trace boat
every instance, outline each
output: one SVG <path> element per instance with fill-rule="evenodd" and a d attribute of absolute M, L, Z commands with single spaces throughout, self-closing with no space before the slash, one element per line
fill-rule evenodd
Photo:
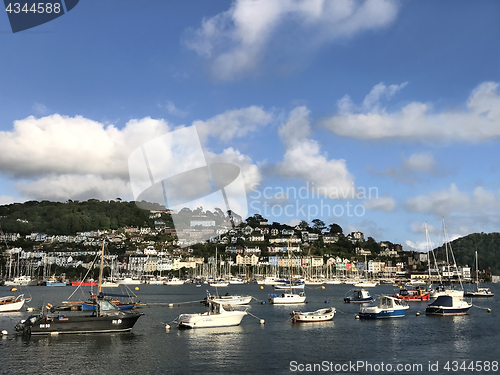
<path fill-rule="evenodd" d="M 275 284 L 274 287 L 276 289 L 305 289 L 305 284 L 293 284 L 289 285 L 283 284 Z"/>
<path fill-rule="evenodd" d="M 91 280 L 83 281 L 71 281 L 71 285 L 74 286 L 97 286 L 98 284 L 95 280 L 89 279 Z"/>
<path fill-rule="evenodd" d="M 210 301 L 215 301 L 214 302 L 222 304 L 237 305 L 245 305 L 250 303 L 252 299 L 252 296 L 247 296 L 233 295 L 227 294 L 223 296 L 217 295 L 211 295 L 207 290 L 207 297 L 202 301 L 207 305 L 208 305 Z"/>
<path fill-rule="evenodd" d="M 205 328 L 222 327 L 235 326 L 240 324 L 244 316 L 248 314 L 246 311 L 242 311 L 234 310 L 231 305 L 224 304 L 208 300 L 208 311 L 203 313 L 197 313 L 181 314 L 177 319 L 177 321 L 179 328 Z"/>
<path fill-rule="evenodd" d="M 335 316 L 336 309 L 332 307 L 326 308 L 316 310 L 312 312 L 292 311 L 291 315 L 294 322 L 318 322 L 329 321 L 333 320 L 334 314 Z"/>
<path fill-rule="evenodd" d="M 93 311 L 91 315 L 60 315 L 47 314 L 43 312 L 37 315 L 31 315 L 26 319 L 19 322 L 14 328 L 19 333 L 35 335 L 52 334 L 68 334 L 91 333 L 122 332 L 131 330 L 142 313 L 121 311 L 109 300 L 102 298 L 96 298 L 97 310 Z"/>
<path fill-rule="evenodd" d="M 467 297 L 493 297 L 494 295 L 490 288 L 482 287 L 479 286 L 479 278 L 478 259 L 478 255 L 476 250 L 475 254 L 476 262 L 476 290 L 472 290 L 465 293 L 464 296 Z"/>
<path fill-rule="evenodd" d="M 229 284 L 229 282 L 222 279 L 218 280 L 211 281 L 210 280 L 209 285 L 213 287 L 227 287 Z"/>
<path fill-rule="evenodd" d="M 257 280 L 257 284 L 262 285 L 273 285 L 278 281 L 278 277 L 272 276 L 267 276 L 263 279 L 261 279 Z"/>
<path fill-rule="evenodd" d="M 16 332 L 24 334 L 38 335 L 51 334 L 69 334 L 92 333 L 122 332 L 131 330 L 139 318 L 143 314 L 129 311 L 122 311 L 109 299 L 104 297 L 101 290 L 103 268 L 104 248 L 105 243 L 103 242 L 101 256 L 101 261 L 99 279 L 99 294 L 94 298 L 96 305 L 96 310 L 89 315 L 79 313 L 63 315 L 57 312 L 51 307 L 49 313 L 43 308 L 40 314 L 31 315 L 26 319 L 20 321 L 14 328 Z"/>
<path fill-rule="evenodd" d="M 355 289 L 350 291 L 351 295 L 344 298 L 344 302 L 347 303 L 370 303 L 375 301 L 375 299 L 370 295 L 368 291 L 366 291 L 363 289 Z"/>
<path fill-rule="evenodd" d="M 171 279 L 164 281 L 164 285 L 183 285 L 184 283 L 184 281 L 176 277 L 172 277 Z"/>
<path fill-rule="evenodd" d="M 436 288 L 432 288 L 432 284 L 431 286 L 430 295 L 431 299 L 435 299 L 440 297 L 441 296 L 463 297 L 464 295 L 464 291 L 460 289 L 454 289 L 454 286 L 450 285 L 439 284 Z"/>
<path fill-rule="evenodd" d="M 139 279 L 127 277 L 122 279 L 117 280 L 117 284 L 122 285 L 120 284 L 131 285 L 135 285 L 142 284 L 141 280 Z"/>
<path fill-rule="evenodd" d="M 269 300 L 270 303 L 275 304 L 295 304 L 304 303 L 306 298 L 306 296 L 304 292 L 299 292 L 298 294 L 289 292 L 285 293 L 277 294 L 271 294 Z"/>
<path fill-rule="evenodd" d="M 50 277 L 42 283 L 46 286 L 65 286 L 67 285 L 66 281 L 62 281 L 64 280 L 59 281 L 56 277 L 52 276 L 53 277 Z"/>
<path fill-rule="evenodd" d="M 16 297 L 14 296 L 10 296 L 0 297 L 0 312 L 13 312 L 18 311 L 21 309 L 25 302 L 28 302 L 32 299 L 26 299 L 24 298 L 24 294 L 22 294 Z"/>
<path fill-rule="evenodd" d="M 414 302 L 418 302 L 423 301 L 430 300 L 430 292 L 423 288 L 417 287 L 414 289 L 408 289 L 404 288 L 399 290 L 399 292 L 395 293 L 393 297 L 394 297 L 400 300 Z"/>
<path fill-rule="evenodd" d="M 16 277 L 12 280 L 6 280 L 4 284 L 6 286 L 35 286 L 39 283 L 38 282 L 37 280 L 33 279 L 29 276 L 25 275 L 21 275 L 21 276 Z"/>
<path fill-rule="evenodd" d="M 408 305 L 402 303 L 402 301 L 397 298 L 385 295 L 378 297 L 380 301 L 379 306 L 361 306 L 359 314 L 359 318 L 366 319 L 394 318 L 400 317 L 404 317 L 409 307 Z"/>
<path fill-rule="evenodd" d="M 462 297 L 456 296 L 445 295 L 441 295 L 433 302 L 427 306 L 426 311 L 426 315 L 465 315 L 472 306 L 472 303 L 465 301 Z"/>
<path fill-rule="evenodd" d="M 361 281 L 361 282 L 353 284 L 353 286 L 358 287 L 374 287 L 378 285 L 378 283 L 376 282 L 365 281 Z"/>
<path fill-rule="evenodd" d="M 245 283 L 242 278 L 233 277 L 229 280 L 229 284 L 234 285 L 240 285 Z"/>

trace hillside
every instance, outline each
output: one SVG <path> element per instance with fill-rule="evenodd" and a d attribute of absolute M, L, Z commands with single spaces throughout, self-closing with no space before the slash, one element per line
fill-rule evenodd
<path fill-rule="evenodd" d="M 34 232 L 51 234 L 60 234 L 73 235 L 77 232 L 81 232 L 102 229 L 115 229 L 128 226 L 145 226 L 152 225 L 153 221 L 149 219 L 149 211 L 138 208 L 134 202 L 108 201 L 101 201 L 93 199 L 84 202 L 74 201 L 69 201 L 65 203 L 44 201 L 39 202 L 33 201 L 0 206 L 0 225 L 4 233 L 17 233 L 24 235 Z"/>
<path fill-rule="evenodd" d="M 490 267 L 493 274 L 497 275 L 500 274 L 500 233 L 474 233 L 455 240 L 450 243 L 457 262 L 457 264 L 464 265 L 466 264 L 475 269 L 475 251 L 478 252 L 479 269 L 481 270 Z M 436 255 L 443 260 L 444 247 L 442 246 L 434 250 Z"/>

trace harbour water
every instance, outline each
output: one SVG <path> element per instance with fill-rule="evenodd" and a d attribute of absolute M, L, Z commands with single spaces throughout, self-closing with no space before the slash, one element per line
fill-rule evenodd
<path fill-rule="evenodd" d="M 270 285 L 261 290 L 258 284 L 234 285 L 219 289 L 220 294 L 242 294 L 255 296 L 247 310 L 255 316 L 246 315 L 240 326 L 212 329 L 179 330 L 172 322 L 180 313 L 202 312 L 206 309 L 199 301 L 205 297 L 207 290 L 213 292 L 214 288 L 187 284 L 178 286 L 154 285 L 138 285 L 137 300 L 146 305 L 139 308 L 144 314 L 130 332 L 122 333 L 23 337 L 15 334 L 13 328 L 16 323 L 30 314 L 26 311 L 0 314 L 0 330 L 7 330 L 8 334 L 0 339 L 1 362 L 0 374 L 160 374 L 279 374 L 302 373 L 365 374 L 443 374 L 447 373 L 478 374 L 500 373 L 497 362 L 500 358 L 500 287 L 494 283 L 491 287 L 496 296 L 489 299 L 472 299 L 473 305 L 467 316 L 425 316 L 426 302 L 412 302 L 405 317 L 385 320 L 356 320 L 360 305 L 343 303 L 343 297 L 353 287 L 349 285 L 306 286 L 307 303 L 293 306 L 269 305 L 266 298 L 275 291 Z M 33 298 L 29 305 L 38 309 L 49 302 L 56 305 L 67 299 L 76 287 L 26 287 L 12 293 L 8 287 L 0 287 L 0 296 L 22 293 Z M 289 317 L 292 310 L 310 311 L 331 306 L 338 310 L 332 322 L 293 324 Z M 367 289 L 374 296 L 394 292 L 390 284 Z M 172 324 L 168 331 L 162 323 Z M 259 319 L 264 319 L 266 324 L 260 324 Z M 82 298 L 77 292 L 75 298 Z"/>

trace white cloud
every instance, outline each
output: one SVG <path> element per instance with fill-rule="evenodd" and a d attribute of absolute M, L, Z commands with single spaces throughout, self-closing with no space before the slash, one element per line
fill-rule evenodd
<path fill-rule="evenodd" d="M 427 151 L 419 152 L 413 154 L 408 157 L 402 156 L 401 165 L 397 167 L 390 167 L 381 172 L 374 171 L 374 175 L 383 175 L 391 177 L 401 182 L 410 183 L 416 182 L 421 174 L 437 175 L 438 171 L 442 175 L 445 173 L 439 169 L 436 161 L 432 153 Z"/>
<path fill-rule="evenodd" d="M 353 192 L 355 188 L 353 178 L 347 169 L 345 160 L 341 159 L 328 159 L 326 155 L 321 154 L 318 142 L 310 138 L 309 111 L 306 107 L 298 107 L 291 111 L 289 118 L 279 129 L 279 135 L 286 149 L 285 155 L 282 163 L 277 164 L 276 169 L 277 173 L 283 177 L 296 178 L 302 179 L 308 182 L 308 187 L 317 194 L 336 199 L 352 196 Z"/>
<path fill-rule="evenodd" d="M 390 0 L 367 0 L 363 1 L 339 0 L 335 1 L 321 0 L 283 0 L 279 1 L 257 0 L 236 0 L 227 11 L 203 20 L 200 28 L 189 32 L 184 44 L 201 56 L 210 60 L 212 76 L 221 80 L 230 80 L 238 78 L 251 71 L 256 71 L 273 43 L 273 57 L 285 53 L 285 43 L 277 42 L 278 30 L 285 28 L 287 36 L 298 35 L 294 39 L 296 57 L 301 55 L 300 51 L 310 53 L 324 44 L 340 38 L 348 38 L 366 30 L 382 28 L 388 26 L 396 17 L 398 10 L 398 3 Z"/>
<path fill-rule="evenodd" d="M 459 188 L 453 182 L 448 188 L 411 198 L 406 201 L 406 208 L 411 211 L 415 212 L 430 213 L 441 217 L 453 214 L 480 215 L 490 215 L 497 216 L 500 208 L 500 196 L 491 191 L 486 190 L 482 187 L 476 187 L 471 195 L 459 190 Z"/>
<path fill-rule="evenodd" d="M 36 115 L 41 116 L 43 116 L 49 113 L 49 111 L 47 107 L 42 103 L 35 103 L 32 107 L 32 109 Z"/>
<path fill-rule="evenodd" d="M 262 179 L 262 175 L 257 165 L 253 164 L 252 160 L 249 156 L 245 155 L 234 149 L 231 147 L 226 149 L 220 154 L 216 154 L 212 152 L 208 151 L 207 154 L 207 161 L 210 163 L 230 163 L 238 165 L 240 168 L 247 192 L 251 192 L 251 187 L 255 185 L 260 183 Z"/>
<path fill-rule="evenodd" d="M 2 149 L 0 156 L 0 171 L 13 176 L 30 178 L 48 174 L 96 174 L 120 177 L 124 178 L 128 176 L 128 172 L 126 159 L 131 151 L 146 141 L 169 131 L 169 126 L 164 120 L 154 120 L 150 118 L 129 121 L 123 129 L 119 129 L 111 125 L 107 126 L 80 116 L 68 117 L 55 114 L 38 119 L 31 116 L 22 120 L 14 121 L 14 130 L 0 132 L 0 142 Z"/>
<path fill-rule="evenodd" d="M 189 112 L 187 111 L 181 110 L 176 107 L 173 102 L 169 101 L 167 101 L 166 108 L 168 113 L 173 116 L 179 117 L 183 117 L 187 116 Z"/>
<path fill-rule="evenodd" d="M 324 125 L 333 132 L 340 135 L 363 139 L 407 139 L 413 141 L 429 141 L 433 142 L 454 141 L 478 142 L 500 138 L 500 97 L 497 92 L 498 82 L 484 82 L 474 89 L 467 102 L 467 110 L 448 110 L 440 112 L 433 112 L 431 104 L 412 102 L 406 105 L 399 111 L 388 113 L 385 108 L 380 107 L 378 90 L 373 90 L 365 99 L 362 106 L 358 107 L 354 106 L 348 96 L 338 101 L 339 114 L 323 121 Z"/>
<path fill-rule="evenodd" d="M 394 199 L 388 196 L 380 196 L 382 197 L 378 197 L 365 200 L 363 202 L 364 207 L 369 210 L 377 210 L 389 212 L 394 210 L 396 207 L 396 203 Z"/>
<path fill-rule="evenodd" d="M 271 113 L 264 111 L 261 107 L 253 106 L 245 108 L 232 110 L 228 110 L 222 114 L 217 115 L 205 121 L 199 120 L 192 122 L 196 127 L 201 140 L 205 142 L 208 136 L 219 138 L 222 142 L 228 142 L 235 138 L 240 138 L 251 132 L 254 132 L 269 124 L 273 117 Z"/>
<path fill-rule="evenodd" d="M 4 205 L 11 204 L 15 202 L 19 202 L 19 200 L 14 198 L 15 197 L 4 195 L 0 195 L 0 205 Z"/>

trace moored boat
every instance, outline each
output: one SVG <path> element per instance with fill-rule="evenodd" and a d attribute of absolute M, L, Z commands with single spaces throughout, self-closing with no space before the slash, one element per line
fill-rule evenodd
<path fill-rule="evenodd" d="M 207 297 L 202 301 L 207 305 L 208 305 L 210 301 L 215 301 L 214 302 L 222 304 L 237 305 L 244 305 L 249 304 L 252 299 L 252 296 L 231 295 L 227 293 L 225 296 L 207 294 Z"/>
<path fill-rule="evenodd" d="M 296 304 L 303 303 L 305 302 L 306 296 L 304 292 L 299 292 L 298 294 L 290 292 L 286 292 L 288 293 L 275 294 L 271 294 L 269 300 L 270 304 Z"/>
<path fill-rule="evenodd" d="M 179 328 L 202 328 L 225 327 L 239 325 L 244 316 L 247 315 L 247 311 L 237 311 L 233 309 L 231 305 L 223 304 L 213 301 L 209 301 L 208 311 L 203 313 L 197 313 L 181 314 L 177 319 Z"/>
<path fill-rule="evenodd" d="M 74 286 L 97 286 L 98 284 L 95 280 L 89 279 L 91 280 L 81 281 L 71 281 L 71 285 Z"/>
<path fill-rule="evenodd" d="M 469 310 L 472 306 L 472 303 L 465 301 L 462 297 L 446 295 L 443 295 L 438 297 L 435 301 L 428 305 L 426 309 L 426 315 L 465 315 Z"/>
<path fill-rule="evenodd" d="M 47 314 L 43 312 L 37 315 L 31 315 L 26 319 L 19 322 L 14 328 L 19 333 L 36 335 L 51 334 L 69 334 L 92 333 L 119 332 L 128 331 L 132 329 L 138 319 L 142 314 L 140 313 L 120 311 L 111 301 L 101 298 L 96 298 L 97 310 L 90 315 L 75 315 Z"/>
<path fill-rule="evenodd" d="M 22 307 L 26 301 L 30 301 L 32 299 L 25 299 L 23 294 L 20 295 L 16 297 L 14 296 L 10 296 L 0 297 L 0 312 L 12 312 L 19 311 Z"/>
<path fill-rule="evenodd" d="M 374 302 L 375 299 L 370 295 L 368 291 L 366 291 L 363 289 L 354 289 L 356 290 L 351 290 L 351 295 L 344 298 L 344 302 L 347 303 L 369 303 Z"/>
<path fill-rule="evenodd" d="M 401 317 L 405 316 L 407 309 L 408 311 L 409 306 L 402 303 L 399 299 L 389 296 L 383 295 L 379 297 L 380 302 L 379 306 L 363 306 L 360 308 L 359 317 L 365 319 L 369 319 L 392 318 Z"/>
<path fill-rule="evenodd" d="M 415 289 L 401 289 L 397 292 L 394 295 L 394 297 L 404 301 L 417 302 L 430 300 L 430 292 L 422 288 L 418 287 Z"/>
<path fill-rule="evenodd" d="M 291 315 L 294 322 L 316 322 L 329 321 L 333 320 L 334 314 L 335 316 L 336 309 L 332 307 L 326 308 L 316 310 L 312 312 L 292 311 Z"/>

